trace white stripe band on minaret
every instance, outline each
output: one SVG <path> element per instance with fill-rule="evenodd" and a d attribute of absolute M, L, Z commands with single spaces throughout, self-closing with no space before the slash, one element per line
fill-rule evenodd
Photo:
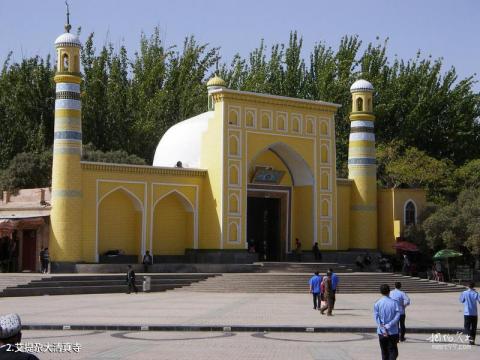
<path fill-rule="evenodd" d="M 375 134 L 373 133 L 365 133 L 361 132 L 363 133 L 351 133 L 349 137 L 349 140 L 352 141 L 375 141 Z"/>
<path fill-rule="evenodd" d="M 369 121 L 353 120 L 355 121 L 351 121 L 351 127 L 369 127 L 373 128 L 374 127 L 374 123 L 373 121 Z"/>
<path fill-rule="evenodd" d="M 79 84 L 67 83 L 57 83 L 56 86 L 56 92 L 68 91 L 80 93 L 80 86 Z"/>
<path fill-rule="evenodd" d="M 80 100 L 68 99 L 57 99 L 55 102 L 55 109 L 64 109 L 81 110 L 81 104 Z"/>

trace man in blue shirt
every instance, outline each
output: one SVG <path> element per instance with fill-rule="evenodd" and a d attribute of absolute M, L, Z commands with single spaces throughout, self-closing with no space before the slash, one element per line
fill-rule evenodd
<path fill-rule="evenodd" d="M 397 344 L 399 339 L 398 330 L 398 324 L 400 317 L 400 311 L 397 302 L 389 297 L 390 289 L 389 284 L 384 284 L 380 286 L 380 291 L 383 296 L 374 305 L 374 317 L 377 324 L 377 333 L 379 337 L 379 341 L 382 355 L 382 360 L 395 360 L 398 356 L 398 351 Z"/>
<path fill-rule="evenodd" d="M 474 281 L 469 283 L 469 289 L 463 292 L 460 296 L 460 302 L 464 304 L 464 334 L 469 336 L 470 345 L 473 345 L 475 342 L 475 338 L 478 319 L 477 303 L 480 303 L 480 296 L 478 292 L 474 289 L 475 285 Z"/>
<path fill-rule="evenodd" d="M 333 310 L 335 303 L 336 297 L 337 287 L 339 283 L 339 279 L 336 273 L 334 273 L 332 268 L 328 268 L 330 269 L 328 270 L 331 274 L 331 279 L 333 294 L 333 299 L 332 310 Z"/>
<path fill-rule="evenodd" d="M 319 298 L 320 294 L 320 286 L 322 279 L 322 277 L 320 276 L 318 271 L 314 273 L 314 275 L 310 278 L 309 283 L 310 292 L 313 296 L 313 305 L 314 305 L 313 309 L 316 310 L 317 308 L 320 309 L 320 302 Z"/>
<path fill-rule="evenodd" d="M 396 281 L 395 285 L 395 289 L 390 292 L 390 298 L 396 301 L 398 305 L 400 312 L 400 318 L 399 322 L 400 328 L 400 340 L 401 342 L 405 341 L 405 335 L 406 331 L 405 324 L 406 313 L 405 312 L 405 308 L 410 305 L 410 300 L 408 296 L 404 292 L 400 290 L 401 288 L 401 283 Z"/>

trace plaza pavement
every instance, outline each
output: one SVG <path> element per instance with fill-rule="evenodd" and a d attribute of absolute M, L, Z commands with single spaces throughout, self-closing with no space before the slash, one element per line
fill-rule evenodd
<path fill-rule="evenodd" d="M 312 309 L 311 294 L 257 294 L 203 293 L 169 291 L 157 293 L 82 295 L 0 298 L 0 313 L 18 312 L 25 326 L 23 343 L 55 344 L 60 343 L 79 343 L 81 347 L 78 353 L 36 352 L 38 358 L 59 360 L 68 359 L 230 359 L 306 359 L 347 360 L 380 359 L 377 336 L 372 331 L 375 326 L 372 314 L 373 303 L 380 296 L 376 294 L 338 294 L 334 317 L 323 316 Z M 440 329 L 450 329 L 452 334 L 463 325 L 463 311 L 457 293 L 411 294 L 412 305 L 407 311 L 407 342 L 400 344 L 400 359 L 480 359 L 480 346 L 463 349 L 464 343 L 455 336 L 446 341 L 432 344 L 428 339 Z M 52 325 L 86 326 L 84 330 L 47 330 Z M 201 326 L 232 327 L 232 331 L 194 331 Z M 170 331 L 140 331 L 139 326 L 163 326 Z M 315 333 L 307 332 L 310 327 L 315 328 Z M 235 326 L 251 328 L 235 330 Z M 114 326 L 124 326 L 114 330 Z"/>
<path fill-rule="evenodd" d="M 212 293 L 169 291 L 154 293 L 78 295 L 0 298 L 0 313 L 16 312 L 20 314 L 24 325 L 124 325 L 153 326 L 157 325 L 180 326 L 243 326 L 318 327 L 322 328 L 341 327 L 375 327 L 372 312 L 373 304 L 381 296 L 376 294 L 338 294 L 333 317 L 327 317 L 312 309 L 311 294 L 302 294 Z M 412 304 L 407 311 L 407 325 L 411 328 L 461 328 L 463 324 L 463 306 L 458 302 L 459 293 L 439 293 L 437 294 L 410 294 Z"/>

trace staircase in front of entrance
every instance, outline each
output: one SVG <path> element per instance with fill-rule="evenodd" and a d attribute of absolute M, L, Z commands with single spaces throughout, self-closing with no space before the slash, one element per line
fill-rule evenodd
<path fill-rule="evenodd" d="M 212 277 L 200 282 L 174 290 L 178 291 L 232 293 L 308 293 L 308 281 L 312 275 L 303 273 L 258 273 L 254 274 L 250 273 L 228 273 L 218 276 Z M 402 282 L 402 289 L 409 293 L 426 293 L 459 292 L 465 290 L 465 287 L 453 284 L 434 281 L 390 273 L 338 273 L 340 281 L 339 288 L 339 293 L 379 293 L 379 288 L 381 284 L 388 283 L 392 289 L 397 281 Z"/>
<path fill-rule="evenodd" d="M 49 277 L 49 275 L 40 274 L 34 273 L 0 273 L 0 296 L 5 289 L 9 288 L 13 288 L 19 286 L 24 286 L 28 284 L 33 281 L 41 281 L 41 280 Z"/>

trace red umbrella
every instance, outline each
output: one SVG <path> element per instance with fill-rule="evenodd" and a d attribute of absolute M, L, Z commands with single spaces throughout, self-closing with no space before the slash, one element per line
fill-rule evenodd
<path fill-rule="evenodd" d="M 392 247 L 398 250 L 414 252 L 418 252 L 419 250 L 417 246 L 417 245 L 407 241 L 400 241 L 396 243 L 392 246 Z"/>

